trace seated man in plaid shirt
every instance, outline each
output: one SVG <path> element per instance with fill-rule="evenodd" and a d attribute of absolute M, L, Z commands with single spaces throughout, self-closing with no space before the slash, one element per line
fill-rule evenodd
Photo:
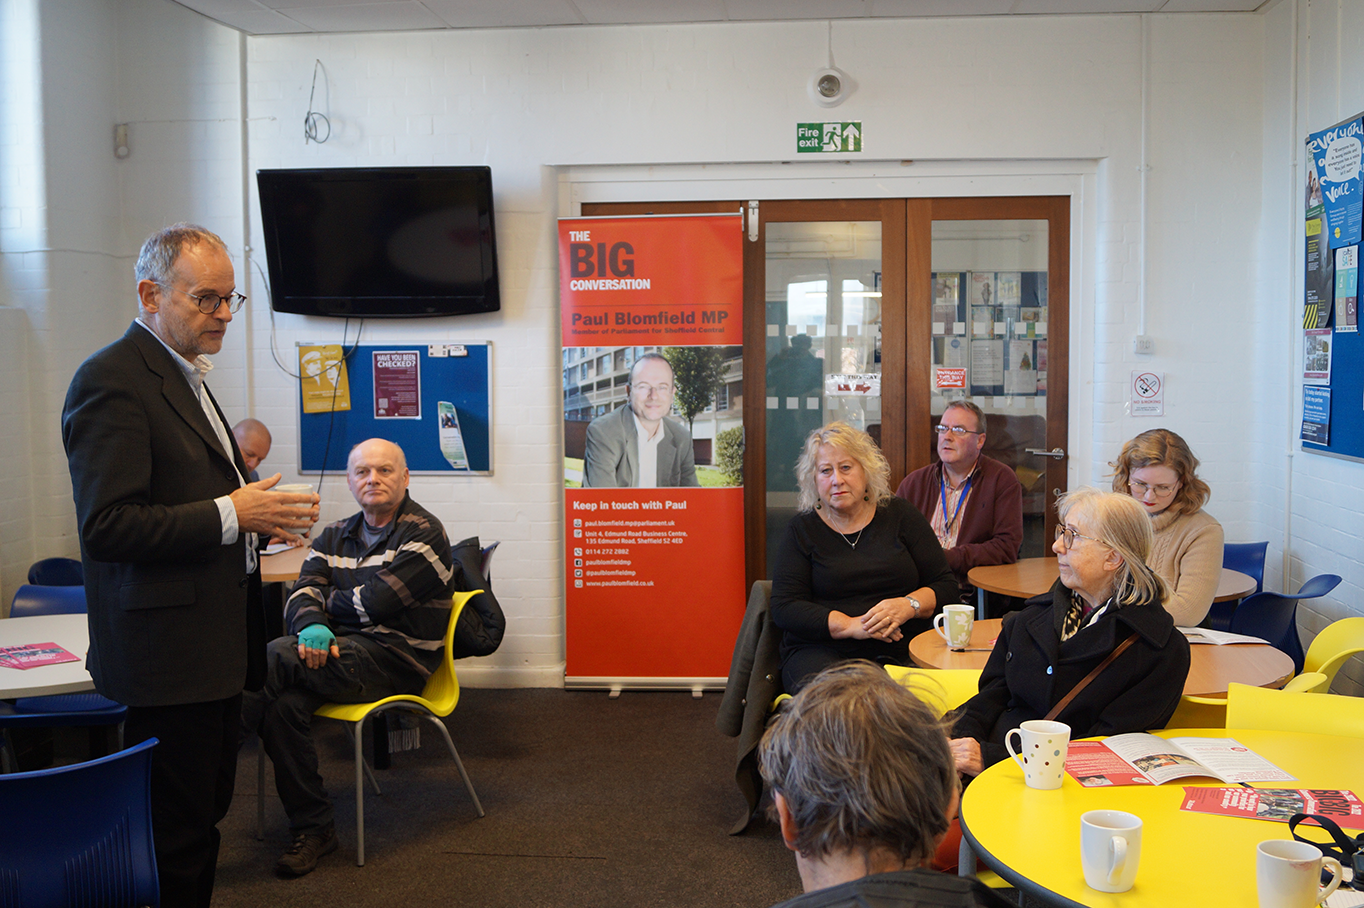
<path fill-rule="evenodd" d="M 293 844 L 277 863 L 278 872 L 296 877 L 312 871 L 321 857 L 337 849 L 332 806 L 323 787 L 309 727 L 314 709 L 326 702 L 368 702 L 396 694 L 421 692 L 429 675 L 440 665 L 454 589 L 481 588 L 480 578 L 464 578 L 452 561 L 451 545 L 439 520 L 407 496 L 409 475 L 402 449 L 380 438 L 358 443 L 348 457 L 347 482 L 361 512 L 326 527 L 314 542 L 285 608 L 285 627 L 289 635 L 274 640 L 268 648 L 268 676 L 264 690 L 242 708 L 247 730 L 257 730 L 275 768 L 276 786 L 289 818 Z"/>

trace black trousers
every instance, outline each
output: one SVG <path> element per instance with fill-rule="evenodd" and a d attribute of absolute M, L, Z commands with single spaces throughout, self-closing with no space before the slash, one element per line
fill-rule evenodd
<path fill-rule="evenodd" d="M 420 693 L 424 682 L 414 668 L 401 666 L 384 648 L 359 636 L 343 635 L 336 640 L 341 657 L 329 657 L 321 669 L 309 669 L 297 655 L 297 636 L 279 637 L 267 646 L 268 675 L 263 692 L 247 694 L 242 719 L 244 731 L 259 731 L 263 748 L 274 764 L 276 788 L 289 819 L 291 834 L 318 834 L 334 825 L 334 812 L 318 768 L 318 755 L 310 733 L 313 711 L 326 702 L 365 703 L 401 693 Z"/>
<path fill-rule="evenodd" d="M 154 839 L 162 908 L 208 908 L 211 899 L 220 839 L 217 823 L 225 816 L 232 800 L 240 735 L 241 694 L 227 699 L 203 703 L 152 707 L 129 707 L 125 725 L 125 742 L 129 747 L 155 736 L 160 741 L 152 751 L 151 798 Z"/>

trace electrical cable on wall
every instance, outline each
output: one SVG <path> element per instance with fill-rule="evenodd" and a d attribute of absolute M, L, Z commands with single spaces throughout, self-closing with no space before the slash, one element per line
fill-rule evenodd
<path fill-rule="evenodd" d="M 328 118 L 323 114 L 313 109 L 314 99 L 318 73 L 321 68 L 320 59 L 316 59 L 308 108 L 304 118 L 304 127 L 305 145 L 311 142 L 324 143 L 330 138 L 330 124 Z M 325 134 L 320 137 L 318 133 L 319 125 L 325 127 Z M 329 90 L 327 107 L 329 107 Z M 324 88 L 327 87 L 324 78 Z M 324 77 L 326 71 L 322 70 Z"/>

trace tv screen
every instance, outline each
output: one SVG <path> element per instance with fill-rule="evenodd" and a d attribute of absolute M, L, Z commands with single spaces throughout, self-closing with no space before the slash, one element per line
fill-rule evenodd
<path fill-rule="evenodd" d="M 280 312 L 337 317 L 411 317 L 465 314 L 500 310 L 490 168 L 483 166 L 462 167 L 259 170 L 257 175 L 273 309 Z"/>

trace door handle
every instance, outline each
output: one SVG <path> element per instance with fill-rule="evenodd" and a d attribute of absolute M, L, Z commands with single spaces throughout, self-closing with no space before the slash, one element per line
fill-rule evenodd
<path fill-rule="evenodd" d="M 1066 453 L 1061 447 L 1055 447 L 1049 451 L 1041 449 L 1025 449 L 1026 453 L 1054 458 L 1059 460 L 1066 458 Z"/>

